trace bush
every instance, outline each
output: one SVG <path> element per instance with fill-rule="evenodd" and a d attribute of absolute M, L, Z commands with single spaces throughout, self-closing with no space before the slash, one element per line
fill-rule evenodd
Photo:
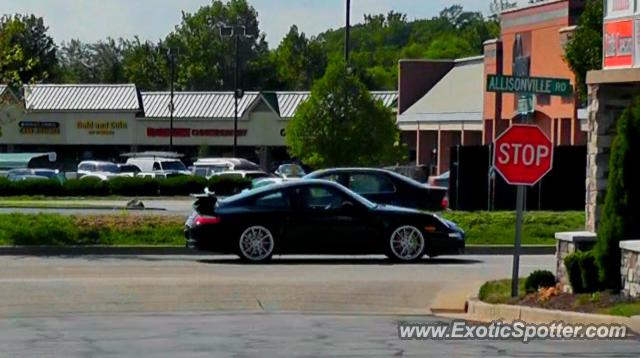
<path fill-rule="evenodd" d="M 158 195 L 159 188 L 159 184 L 158 180 L 150 178 L 120 177 L 110 178 L 108 182 L 111 195 L 134 196 L 154 196 Z"/>
<path fill-rule="evenodd" d="M 74 196 L 106 196 L 110 194 L 108 183 L 97 178 L 84 178 L 82 179 L 72 179 L 65 181 L 62 186 L 63 188 L 61 195 Z M 55 194 L 47 194 L 53 196 L 61 194 L 53 193 Z M 24 195 L 32 195 L 29 193 L 24 193 Z"/>
<path fill-rule="evenodd" d="M 159 187 L 161 195 L 166 196 L 188 195 L 198 193 L 202 193 L 207 184 L 207 179 L 197 176 L 173 176 L 159 181 Z"/>
<path fill-rule="evenodd" d="M 0 177 L 0 196 L 5 196 L 14 195 L 12 192 L 11 183 L 8 179 L 4 177 Z"/>
<path fill-rule="evenodd" d="M 624 111 L 617 124 L 617 133 L 612 145 L 609 166 L 609 173 L 602 217 L 598 232 L 598 238 L 595 249 L 597 264 L 599 268 L 600 281 L 608 288 L 618 290 L 621 284 L 620 273 L 621 252 L 619 246 L 619 241 L 640 237 L 640 185 L 640 172 L 638 168 L 640 164 L 640 118 L 640 97 L 635 99 L 632 105 Z"/>
<path fill-rule="evenodd" d="M 595 292 L 600 289 L 600 283 L 598 273 L 598 268 L 596 264 L 596 259 L 594 251 L 588 251 L 586 252 L 575 252 L 565 257 L 564 262 L 568 277 L 569 282 L 575 294 L 576 293 L 590 293 Z"/>
<path fill-rule="evenodd" d="M 11 182 L 10 186 L 12 195 L 51 195 L 49 196 L 58 195 L 62 192 L 62 185 L 58 180 L 54 179 L 42 180 L 44 179 L 30 179 L 28 180 L 24 180 L 13 182 Z"/>
<path fill-rule="evenodd" d="M 209 181 L 208 186 L 209 190 L 220 196 L 227 196 L 236 194 L 247 188 L 251 188 L 251 180 L 234 175 L 220 175 L 212 177 Z"/>
<path fill-rule="evenodd" d="M 525 281 L 525 291 L 528 293 L 532 293 L 536 292 L 541 288 L 551 287 L 555 287 L 556 283 L 556 279 L 553 273 L 547 270 L 536 270 L 529 275 Z"/>

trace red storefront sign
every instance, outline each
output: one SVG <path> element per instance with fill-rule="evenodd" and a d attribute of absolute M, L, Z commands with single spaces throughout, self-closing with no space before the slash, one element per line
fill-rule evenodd
<path fill-rule="evenodd" d="M 634 40 L 634 21 L 630 19 L 606 22 L 604 25 L 604 68 L 617 67 L 631 67 L 633 64 Z"/>
<path fill-rule="evenodd" d="M 233 129 L 201 129 L 179 128 L 173 128 L 173 137 L 233 137 Z M 169 128 L 147 128 L 147 137 L 169 137 L 171 132 Z M 238 129 L 237 134 L 240 137 L 247 135 L 247 129 Z"/>

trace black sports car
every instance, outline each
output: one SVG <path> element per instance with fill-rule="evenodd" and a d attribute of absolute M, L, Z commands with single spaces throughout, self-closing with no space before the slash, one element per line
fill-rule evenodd
<path fill-rule="evenodd" d="M 393 259 L 401 261 L 414 261 L 425 255 L 459 254 L 464 248 L 464 232 L 453 223 L 435 215 L 411 209 L 375 204 L 338 184 L 323 180 L 302 180 L 272 185 L 252 190 L 218 201 L 214 196 L 202 195 L 193 206 L 195 210 L 185 224 L 186 247 L 215 252 L 236 254 L 246 260 L 256 262 L 269 259 L 273 254 L 385 254 Z"/>
<path fill-rule="evenodd" d="M 337 168 L 320 170 L 307 175 L 302 179 L 323 179 L 336 182 L 372 201 L 377 203 L 393 205 L 418 209 L 435 211 L 446 209 L 447 203 L 445 199 L 448 188 L 433 186 L 421 183 L 403 175 L 385 169 L 369 168 Z"/>

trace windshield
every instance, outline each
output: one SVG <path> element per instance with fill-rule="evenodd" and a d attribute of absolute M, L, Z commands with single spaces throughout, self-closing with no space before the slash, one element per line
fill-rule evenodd
<path fill-rule="evenodd" d="M 119 173 L 120 171 L 119 167 L 115 164 L 103 163 L 96 165 L 96 171 L 99 172 L 115 173 Z"/>
<path fill-rule="evenodd" d="M 301 177 L 305 175 L 307 175 L 306 174 L 303 168 L 297 165 L 289 164 L 287 165 L 283 165 L 279 168 L 279 172 L 284 175 L 289 176 Z"/>
<path fill-rule="evenodd" d="M 39 176 L 47 177 L 48 178 L 52 178 L 56 176 L 56 174 L 54 171 L 50 170 L 34 170 L 34 175 Z"/>
<path fill-rule="evenodd" d="M 186 168 L 184 164 L 180 161 L 164 161 L 161 163 L 163 170 L 169 170 L 182 171 L 186 170 Z"/>

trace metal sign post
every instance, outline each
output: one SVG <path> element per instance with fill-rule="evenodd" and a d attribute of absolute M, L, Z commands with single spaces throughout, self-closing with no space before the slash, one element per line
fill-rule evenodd
<path fill-rule="evenodd" d="M 525 186 L 521 185 L 517 185 L 516 210 L 516 215 L 515 238 L 512 273 L 512 284 L 511 297 L 518 297 L 519 293 L 519 265 L 521 250 L 522 228 L 524 205 Z"/>

